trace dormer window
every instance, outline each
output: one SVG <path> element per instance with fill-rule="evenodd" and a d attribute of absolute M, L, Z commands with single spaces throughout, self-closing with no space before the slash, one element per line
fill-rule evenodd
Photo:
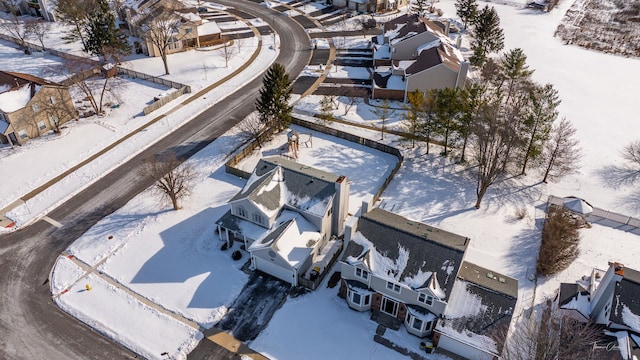
<path fill-rule="evenodd" d="M 260 224 L 264 224 L 264 220 L 262 216 L 261 215 L 257 213 L 253 213 L 252 216 L 252 220 L 256 223 Z"/>
<path fill-rule="evenodd" d="M 238 206 L 234 209 L 236 209 L 236 215 L 246 218 L 247 217 L 246 212 L 246 211 L 242 206 Z"/>
<path fill-rule="evenodd" d="M 369 272 L 360 268 L 356 267 L 355 272 L 356 277 L 358 277 L 364 280 L 368 280 L 369 276 Z"/>
<path fill-rule="evenodd" d="M 423 293 L 419 293 L 418 297 L 418 301 L 425 304 L 429 306 L 432 306 L 433 304 L 433 297 L 429 295 L 427 295 Z"/>
<path fill-rule="evenodd" d="M 401 288 L 400 285 L 392 282 L 388 281 L 386 285 L 386 289 L 394 292 L 399 293 L 401 292 Z"/>

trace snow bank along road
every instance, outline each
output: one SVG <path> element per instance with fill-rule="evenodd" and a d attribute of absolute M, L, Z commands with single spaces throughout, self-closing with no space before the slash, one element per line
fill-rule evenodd
<path fill-rule="evenodd" d="M 226 131 L 252 111 L 255 97 L 261 85 L 261 75 L 221 102 L 214 105 L 160 141 L 104 177 L 51 212 L 47 215 L 63 225 L 59 228 L 41 220 L 16 232 L 0 236 L 0 359 L 132 359 L 135 355 L 62 312 L 53 304 L 49 293 L 48 276 L 57 256 L 71 243 L 104 216 L 113 212 L 151 184 L 138 177 L 138 169 L 146 157 L 168 150 L 176 151 L 183 158 L 192 155 Z M 310 55 L 308 36 L 300 26 L 289 18 L 283 16 L 274 24 L 281 41 L 280 53 L 276 61 L 285 65 L 291 77 L 295 78 L 308 62 Z M 257 4 L 238 1 L 217 1 L 268 20 L 275 12 Z"/>

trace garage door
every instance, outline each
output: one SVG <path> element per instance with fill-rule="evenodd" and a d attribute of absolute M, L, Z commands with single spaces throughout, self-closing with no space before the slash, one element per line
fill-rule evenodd
<path fill-rule="evenodd" d="M 285 268 L 278 265 L 270 261 L 263 259 L 259 257 L 254 257 L 256 269 L 257 269 L 273 276 L 280 279 L 292 284 L 293 286 L 297 286 L 297 282 L 294 278 L 293 270 L 289 268 Z"/>

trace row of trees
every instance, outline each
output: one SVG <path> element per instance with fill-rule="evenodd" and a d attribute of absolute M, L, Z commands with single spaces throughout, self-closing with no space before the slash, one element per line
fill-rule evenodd
<path fill-rule="evenodd" d="M 460 148 L 460 161 L 465 162 L 470 140 L 473 157 L 478 166 L 477 191 L 477 201 L 474 205 L 478 208 L 489 187 L 508 172 L 525 175 L 529 168 L 539 168 L 543 170 L 542 182 L 546 182 L 551 178 L 563 176 L 575 170 L 581 154 L 577 142 L 573 137 L 575 130 L 567 119 L 558 120 L 560 99 L 557 92 L 551 84 L 537 84 L 530 78 L 533 71 L 526 65 L 526 57 L 521 49 L 513 49 L 504 54 L 498 61 L 489 60 L 482 70 L 482 76 L 464 89 L 434 89 L 424 93 L 418 89 L 409 93 L 404 122 L 407 132 L 425 139 L 428 153 L 430 142 L 437 140 L 443 144 L 443 155 L 448 155 L 454 145 Z"/>

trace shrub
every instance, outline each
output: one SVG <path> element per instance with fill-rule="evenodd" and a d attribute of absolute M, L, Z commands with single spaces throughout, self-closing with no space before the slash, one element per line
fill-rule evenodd
<path fill-rule="evenodd" d="M 567 210 L 561 207 L 550 206 L 548 210 L 542 233 L 542 239 L 537 262 L 537 273 L 546 276 L 555 274 L 567 268 L 579 254 L 579 230 L 581 222 L 577 219 Z"/>

